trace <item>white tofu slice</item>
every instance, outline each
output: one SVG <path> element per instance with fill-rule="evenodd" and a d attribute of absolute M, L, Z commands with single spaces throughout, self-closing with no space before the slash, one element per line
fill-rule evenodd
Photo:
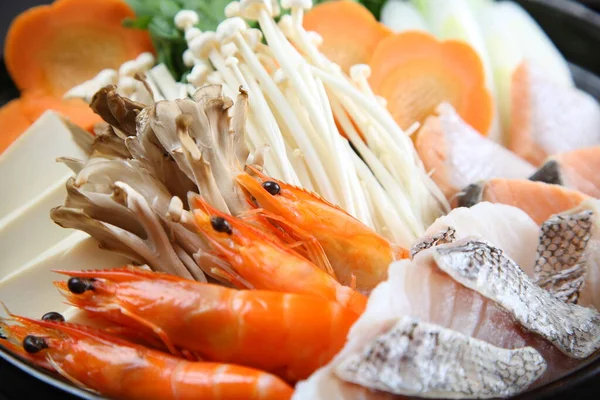
<path fill-rule="evenodd" d="M 0 253 L 2 257 L 2 263 L 0 263 L 0 277 L 8 275 L 17 268 L 33 259 L 46 250 L 74 232 L 71 230 L 60 227 L 52 221 L 49 214 L 51 209 L 64 203 L 66 196 L 65 182 L 69 176 L 65 176 L 45 191 L 39 194 L 33 201 L 14 211 L 0 220 Z"/>
<path fill-rule="evenodd" d="M 61 275 L 52 272 L 53 269 L 75 270 L 88 269 L 106 269 L 122 266 L 131 262 L 127 258 L 112 252 L 101 250 L 98 246 L 98 242 L 83 232 L 75 232 L 27 264 L 7 276 L 0 277 L 0 299 L 12 313 L 34 318 L 39 318 L 45 313 L 50 311 L 65 312 L 69 307 L 64 303 L 64 299 L 53 285 L 53 281 L 61 279 Z"/>
<path fill-rule="evenodd" d="M 82 159 L 87 159 L 87 153 L 75 140 L 67 125 L 57 113 L 48 110 L 0 156 L 0 219 L 35 199 L 39 194 L 63 179 L 70 170 L 64 165 L 56 162 L 57 157 L 72 157 Z"/>

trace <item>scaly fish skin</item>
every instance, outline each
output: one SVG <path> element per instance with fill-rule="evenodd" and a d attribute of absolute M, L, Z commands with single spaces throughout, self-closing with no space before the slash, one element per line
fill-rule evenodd
<path fill-rule="evenodd" d="M 600 348 L 600 314 L 595 310 L 563 302 L 535 284 L 516 263 L 506 256 L 503 251 L 486 242 L 467 238 L 436 248 L 433 256 L 439 268 L 451 276 L 454 280 L 492 300 L 512 314 L 523 327 L 543 337 L 552 343 L 565 354 L 571 357 L 581 359 L 588 357 Z"/>
<path fill-rule="evenodd" d="M 540 377 L 546 369 L 546 361 L 532 346 L 510 350 L 500 348 L 483 341 L 437 325 L 421 322 L 413 318 L 403 317 L 388 331 L 378 336 L 363 348 L 362 352 L 351 355 L 335 367 L 335 373 L 339 378 L 368 388 L 401 395 L 416 395 L 420 397 L 451 398 L 485 398 L 506 397 L 519 393 Z"/>

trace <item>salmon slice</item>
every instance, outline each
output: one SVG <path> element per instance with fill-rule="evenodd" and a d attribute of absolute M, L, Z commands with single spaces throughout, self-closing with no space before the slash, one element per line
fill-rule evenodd
<path fill-rule="evenodd" d="M 542 67 L 524 61 L 515 71 L 512 76 L 511 99 L 511 122 L 508 148 L 534 165 L 541 165 L 548 156 L 598 145 L 600 144 L 600 106 L 595 99 L 583 91 L 556 83 L 546 75 Z"/>
<path fill-rule="evenodd" d="M 495 142 L 483 136 L 461 119 L 451 105 L 443 104 L 438 107 L 438 116 L 428 118 L 419 132 L 415 143 L 416 149 L 425 166 L 426 171 L 431 172 L 433 180 L 440 188 L 446 197 L 450 199 L 464 187 L 473 182 L 497 177 L 504 178 L 524 179 L 534 173 L 535 167 Z"/>
<path fill-rule="evenodd" d="M 579 191 L 595 198 L 600 198 L 600 170 L 600 146 L 595 146 L 556 155 L 549 158 L 546 162 L 530 179 L 542 181 L 548 183 L 560 184 Z"/>
<path fill-rule="evenodd" d="M 578 191 L 562 187 L 562 186 L 527 180 L 514 180 L 497 178 L 468 186 L 458 198 L 456 202 L 457 206 L 471 206 L 482 201 L 505 204 L 517 207 L 524 211 L 539 225 L 545 221 L 553 215 L 575 208 L 590 197 Z"/>

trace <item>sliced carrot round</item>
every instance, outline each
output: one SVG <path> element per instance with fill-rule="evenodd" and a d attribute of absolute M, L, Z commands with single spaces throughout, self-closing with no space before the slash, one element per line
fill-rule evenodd
<path fill-rule="evenodd" d="M 384 38 L 392 34 L 390 30 L 378 22 L 366 8 L 357 2 L 346 0 L 324 2 L 316 6 L 305 15 L 303 26 L 308 31 L 315 31 L 323 37 L 323 43 L 319 49 L 327 58 L 336 63 L 347 73 L 351 66 L 368 62 L 378 43 Z"/>
<path fill-rule="evenodd" d="M 80 99 L 63 99 L 54 97 L 39 91 L 37 92 L 27 92 L 21 98 L 22 109 L 25 116 L 32 122 L 36 121 L 46 110 L 52 110 L 65 116 L 73 123 L 87 130 L 91 131 L 94 126 L 102 120 L 90 107 L 86 102 Z"/>
<path fill-rule="evenodd" d="M 6 38 L 5 57 L 7 68 L 17 87 L 22 90 L 43 90 L 58 97 L 74 86 L 95 76 L 98 71 L 107 68 L 116 69 L 124 62 L 135 57 L 143 52 L 152 51 L 153 47 L 147 32 L 123 27 L 122 23 L 125 18 L 134 17 L 134 11 L 122 0 L 58 0 L 54 4 L 34 7 L 19 15 L 12 23 Z"/>
<path fill-rule="evenodd" d="M 380 42 L 369 61 L 372 71 L 369 81 L 375 93 L 385 98 L 388 103 L 388 109 L 402 128 L 406 129 L 415 122 L 423 122 L 429 115 L 433 115 L 436 107 L 442 102 L 449 102 L 464 120 L 481 133 L 487 134 L 493 120 L 493 103 L 492 96 L 486 88 L 483 64 L 474 50 L 465 43 L 453 40 L 441 42 L 429 34 L 423 32 L 411 31 L 387 37 Z"/>
<path fill-rule="evenodd" d="M 11 101 L 0 108 L 0 125 L 1 129 L 0 134 L 0 155 L 28 128 L 31 122 L 25 113 L 21 99 L 17 99 Z"/>

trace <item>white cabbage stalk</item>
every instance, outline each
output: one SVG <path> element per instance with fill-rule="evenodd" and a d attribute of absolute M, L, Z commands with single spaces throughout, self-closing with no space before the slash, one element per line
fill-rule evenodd
<path fill-rule="evenodd" d="M 514 44 L 522 54 L 525 59 L 537 65 L 542 65 L 548 76 L 557 83 L 567 86 L 573 86 L 574 84 L 568 64 L 566 60 L 539 25 L 519 4 L 511 1 L 505 1 L 497 3 L 492 3 L 482 10 L 482 12 L 493 13 L 498 20 L 503 22 L 506 30 L 511 32 L 513 36 L 516 40 Z M 496 51 L 493 47 L 488 44 L 488 48 L 490 52 Z M 483 24 L 482 20 L 479 21 Z"/>
<path fill-rule="evenodd" d="M 382 8 L 380 20 L 385 26 L 398 33 L 411 30 L 428 31 L 429 29 L 425 20 L 416 7 L 406 0 L 388 0 Z"/>
<path fill-rule="evenodd" d="M 240 85 L 248 91 L 249 99 L 247 138 L 250 149 L 254 150 L 269 146 L 265 158 L 265 170 L 270 175 L 315 191 L 328 200 L 339 205 L 356 217 L 382 234 L 402 245 L 409 245 L 424 229 L 447 209 L 447 204 L 441 193 L 425 172 L 408 135 L 399 128 L 381 101 L 371 91 L 367 82 L 369 66 L 355 66 L 352 80 L 319 52 L 318 46 L 322 40 L 316 33 L 305 31 L 302 26 L 303 11 L 311 6 L 310 2 L 292 1 L 284 5 L 291 8 L 291 15 L 283 16 L 278 24 L 274 19 L 278 12 L 275 2 L 257 0 L 245 0 L 231 3 L 226 9 L 229 18 L 221 23 L 215 32 L 204 32 L 198 35 L 187 35 L 190 53 L 185 57 L 196 62 L 189 79 L 196 87 L 213 81 L 222 84 L 225 95 L 236 93 Z M 249 28 L 246 21 L 258 20 L 261 31 Z M 349 143 L 357 149 L 362 158 L 356 156 Z M 349 140 L 340 135 L 339 124 Z M 267 45 L 261 42 L 263 32 Z"/>
<path fill-rule="evenodd" d="M 487 2 L 478 9 L 477 17 L 490 58 L 496 86 L 496 98 L 500 113 L 501 124 L 506 130 L 510 125 L 511 94 L 512 76 L 514 71 L 522 61 L 527 60 L 531 61 L 538 65 L 543 65 L 550 78 L 560 84 L 572 86 L 573 82 L 567 63 L 540 27 L 518 4 L 510 2 Z"/>

